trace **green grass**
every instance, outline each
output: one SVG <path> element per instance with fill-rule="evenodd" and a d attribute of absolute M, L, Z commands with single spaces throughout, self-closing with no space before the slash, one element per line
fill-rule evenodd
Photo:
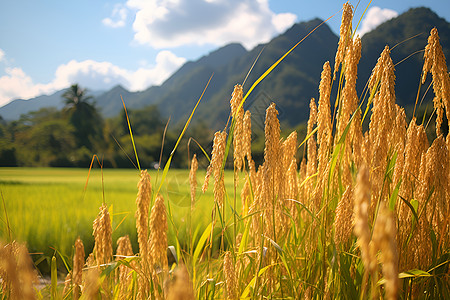
<path fill-rule="evenodd" d="M 131 169 L 103 169 L 103 177 L 100 169 L 92 169 L 85 191 L 89 169 L 43 168 L 0 168 L 0 190 L 3 196 L 13 239 L 26 242 L 35 261 L 50 257 L 56 249 L 64 255 L 70 257 L 75 239 L 80 236 L 85 245 L 87 254 L 91 252 L 93 246 L 92 223 L 99 211 L 103 197 L 108 205 L 112 217 L 113 243 L 121 236 L 129 234 L 134 252 L 138 251 L 136 234 L 135 219 L 137 187 L 139 171 Z M 164 199 L 169 202 L 177 233 L 170 224 L 169 244 L 175 244 L 175 233 L 182 244 L 186 242 L 187 232 L 194 232 L 197 228 L 202 231 L 211 221 L 211 212 L 214 205 L 213 201 L 212 184 L 205 194 L 200 193 L 205 173 L 203 169 L 198 171 L 198 187 L 195 208 L 192 215 L 193 230 L 187 230 L 188 215 L 190 211 L 190 203 L 189 170 L 170 170 L 162 189 Z M 1 216 L 0 238 L 6 242 L 9 238 L 5 213 L 2 205 Z M 154 190 L 159 184 L 155 181 L 161 179 L 162 172 L 151 170 L 150 174 Z M 226 188 L 231 191 L 233 187 L 233 174 L 226 171 Z M 46 270 L 48 266 L 43 261 L 38 269 Z"/>

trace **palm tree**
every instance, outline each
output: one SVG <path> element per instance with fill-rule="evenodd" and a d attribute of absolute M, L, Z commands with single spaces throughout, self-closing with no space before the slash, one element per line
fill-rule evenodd
<path fill-rule="evenodd" d="M 93 102 L 93 97 L 87 94 L 87 90 L 82 88 L 78 84 L 74 84 L 61 96 L 65 101 L 65 112 L 69 118 L 69 122 L 75 127 L 75 135 L 78 147 L 85 147 L 90 150 L 93 150 L 93 142 L 98 140 L 102 135 L 103 122 Z"/>

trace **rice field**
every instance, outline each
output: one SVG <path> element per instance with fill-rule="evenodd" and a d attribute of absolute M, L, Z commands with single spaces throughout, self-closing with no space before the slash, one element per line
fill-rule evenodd
<path fill-rule="evenodd" d="M 129 235 L 135 250 L 137 246 L 135 213 L 136 209 L 137 185 L 140 171 L 131 169 L 92 169 L 90 173 L 88 168 L 84 169 L 64 168 L 0 168 L 0 189 L 8 217 L 12 238 L 18 241 L 26 242 L 29 250 L 32 254 L 34 261 L 41 261 L 38 265 L 39 270 L 49 271 L 48 259 L 57 251 L 69 258 L 73 253 L 73 244 L 78 236 L 84 241 L 87 251 L 92 251 L 93 245 L 92 224 L 104 199 L 110 210 L 114 240 L 123 235 Z M 176 226 L 181 229 L 186 227 L 187 214 L 190 210 L 190 201 L 189 170 L 170 170 L 163 192 L 170 201 Z M 213 206 L 213 192 L 209 191 L 204 194 L 200 193 L 196 204 L 198 208 L 193 213 L 193 221 L 200 229 L 207 226 Z M 9 240 L 5 212 L 2 206 L 0 238 L 5 241 Z M 226 172 L 228 189 L 233 187 L 231 172 Z M 155 170 L 149 171 L 154 186 L 159 173 Z M 182 243 L 185 243 L 185 230 L 178 233 Z M 200 182 L 204 176 L 204 172 L 199 171 L 197 175 Z M 169 234 L 169 242 L 174 244 L 174 237 Z"/>
<path fill-rule="evenodd" d="M 170 170 L 171 156 L 159 174 L 145 172 L 103 170 L 93 170 L 85 192 L 86 170 L 55 170 L 39 169 L 35 170 L 5 169 L 1 180 L 8 216 L 17 239 L 21 235 L 38 243 L 47 234 L 56 239 L 70 230 L 73 248 L 59 246 L 71 255 L 66 258 L 67 267 L 57 263 L 65 256 L 54 253 L 49 261 L 52 283 L 42 290 L 34 290 L 35 271 L 24 244 L 10 241 L 7 229 L 2 232 L 7 242 L 0 250 L 1 295 L 5 298 L 104 299 L 450 299 L 450 138 L 441 132 L 444 113 L 450 109 L 450 79 L 436 28 L 431 31 L 424 52 L 423 79 L 431 75 L 433 82 L 436 139 L 428 140 L 425 130 L 428 122 L 418 122 L 420 115 L 407 122 L 405 111 L 395 102 L 395 69 L 388 46 L 383 50 L 368 81 L 366 92 L 359 96 L 356 91 L 357 67 L 360 58 L 361 40 L 352 34 L 353 7 L 346 2 L 343 8 L 340 38 L 334 67 L 324 61 L 319 87 L 320 99 L 311 99 L 306 139 L 300 141 L 296 131 L 282 137 L 276 104 L 272 104 L 266 109 L 264 163 L 256 167 L 251 154 L 251 114 L 243 109 L 243 103 L 252 89 L 300 43 L 295 46 L 276 62 L 245 93 L 241 85 L 236 85 L 230 99 L 231 121 L 229 127 L 215 133 L 210 163 L 206 172 L 196 169 L 196 158 L 192 158 L 190 171 Z M 35 199 L 36 192 L 49 183 L 44 178 L 54 178 L 53 188 L 60 189 L 57 196 L 41 194 Z M 58 220 L 74 221 L 68 228 L 58 228 Z M 78 225 L 94 236 L 77 236 Z M 330 99 L 332 85 L 338 85 L 337 99 Z M 225 171 L 225 162 L 233 160 L 233 170 Z M 362 125 L 366 119 L 370 123 L 367 131 Z M 58 284 L 58 273 L 66 279 Z M 303 144 L 306 148 L 302 155 L 298 150 Z M 183 136 L 183 129 L 174 150 Z"/>

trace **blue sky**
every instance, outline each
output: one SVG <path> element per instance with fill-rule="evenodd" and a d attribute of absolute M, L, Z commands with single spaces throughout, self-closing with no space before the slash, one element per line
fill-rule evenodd
<path fill-rule="evenodd" d="M 325 19 L 337 13 L 327 24 L 338 34 L 343 1 L 339 0 L 131 0 L 94 1 L 90 0 L 67 1 L 31 0 L 1 1 L 0 8 L 0 107 L 16 98 L 28 99 L 43 94 L 49 94 L 77 83 L 92 90 L 106 90 L 119 83 L 131 91 L 143 90 L 152 85 L 159 85 L 188 60 L 194 60 L 221 46 L 231 42 L 239 42 L 249 49 L 283 32 L 296 22 L 309 20 L 316 17 Z M 373 0 L 360 29 L 369 30 L 381 22 L 404 12 L 411 7 L 428 6 L 444 19 L 450 20 L 450 0 L 388 0 Z M 361 0 L 355 14 L 354 26 L 370 0 Z M 355 6 L 359 1 L 349 1 Z"/>

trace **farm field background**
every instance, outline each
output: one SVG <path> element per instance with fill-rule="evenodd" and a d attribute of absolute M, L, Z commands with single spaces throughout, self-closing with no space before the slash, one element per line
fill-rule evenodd
<path fill-rule="evenodd" d="M 103 193 L 112 218 L 113 244 L 120 236 L 129 235 L 133 245 L 133 251 L 137 251 L 136 222 L 135 218 L 137 187 L 140 171 L 132 169 L 103 169 L 103 186 L 102 185 L 102 172 L 99 168 L 91 170 L 89 175 L 89 169 L 57 168 L 0 168 L 0 188 L 6 209 L 13 240 L 26 241 L 34 260 L 40 262 L 39 269 L 45 270 L 49 267 L 44 260 L 52 256 L 56 250 L 67 257 L 71 257 L 73 244 L 78 236 L 84 241 L 87 253 L 91 252 L 93 246 L 92 225 L 102 203 Z M 187 218 L 190 211 L 189 170 L 170 170 L 162 189 L 164 198 L 170 206 L 180 243 L 185 243 Z M 212 188 L 203 194 L 200 189 L 206 172 L 200 170 L 197 174 L 199 185 L 195 207 L 192 213 L 192 230 L 202 230 L 211 220 L 211 212 L 214 206 Z M 3 206 L 1 217 L 1 239 L 9 240 L 5 211 Z M 162 176 L 155 169 L 149 172 L 151 177 L 153 190 L 157 188 L 157 182 Z M 226 188 L 231 189 L 233 185 L 233 175 L 226 171 Z M 173 227 L 169 223 L 169 244 L 175 244 Z"/>

